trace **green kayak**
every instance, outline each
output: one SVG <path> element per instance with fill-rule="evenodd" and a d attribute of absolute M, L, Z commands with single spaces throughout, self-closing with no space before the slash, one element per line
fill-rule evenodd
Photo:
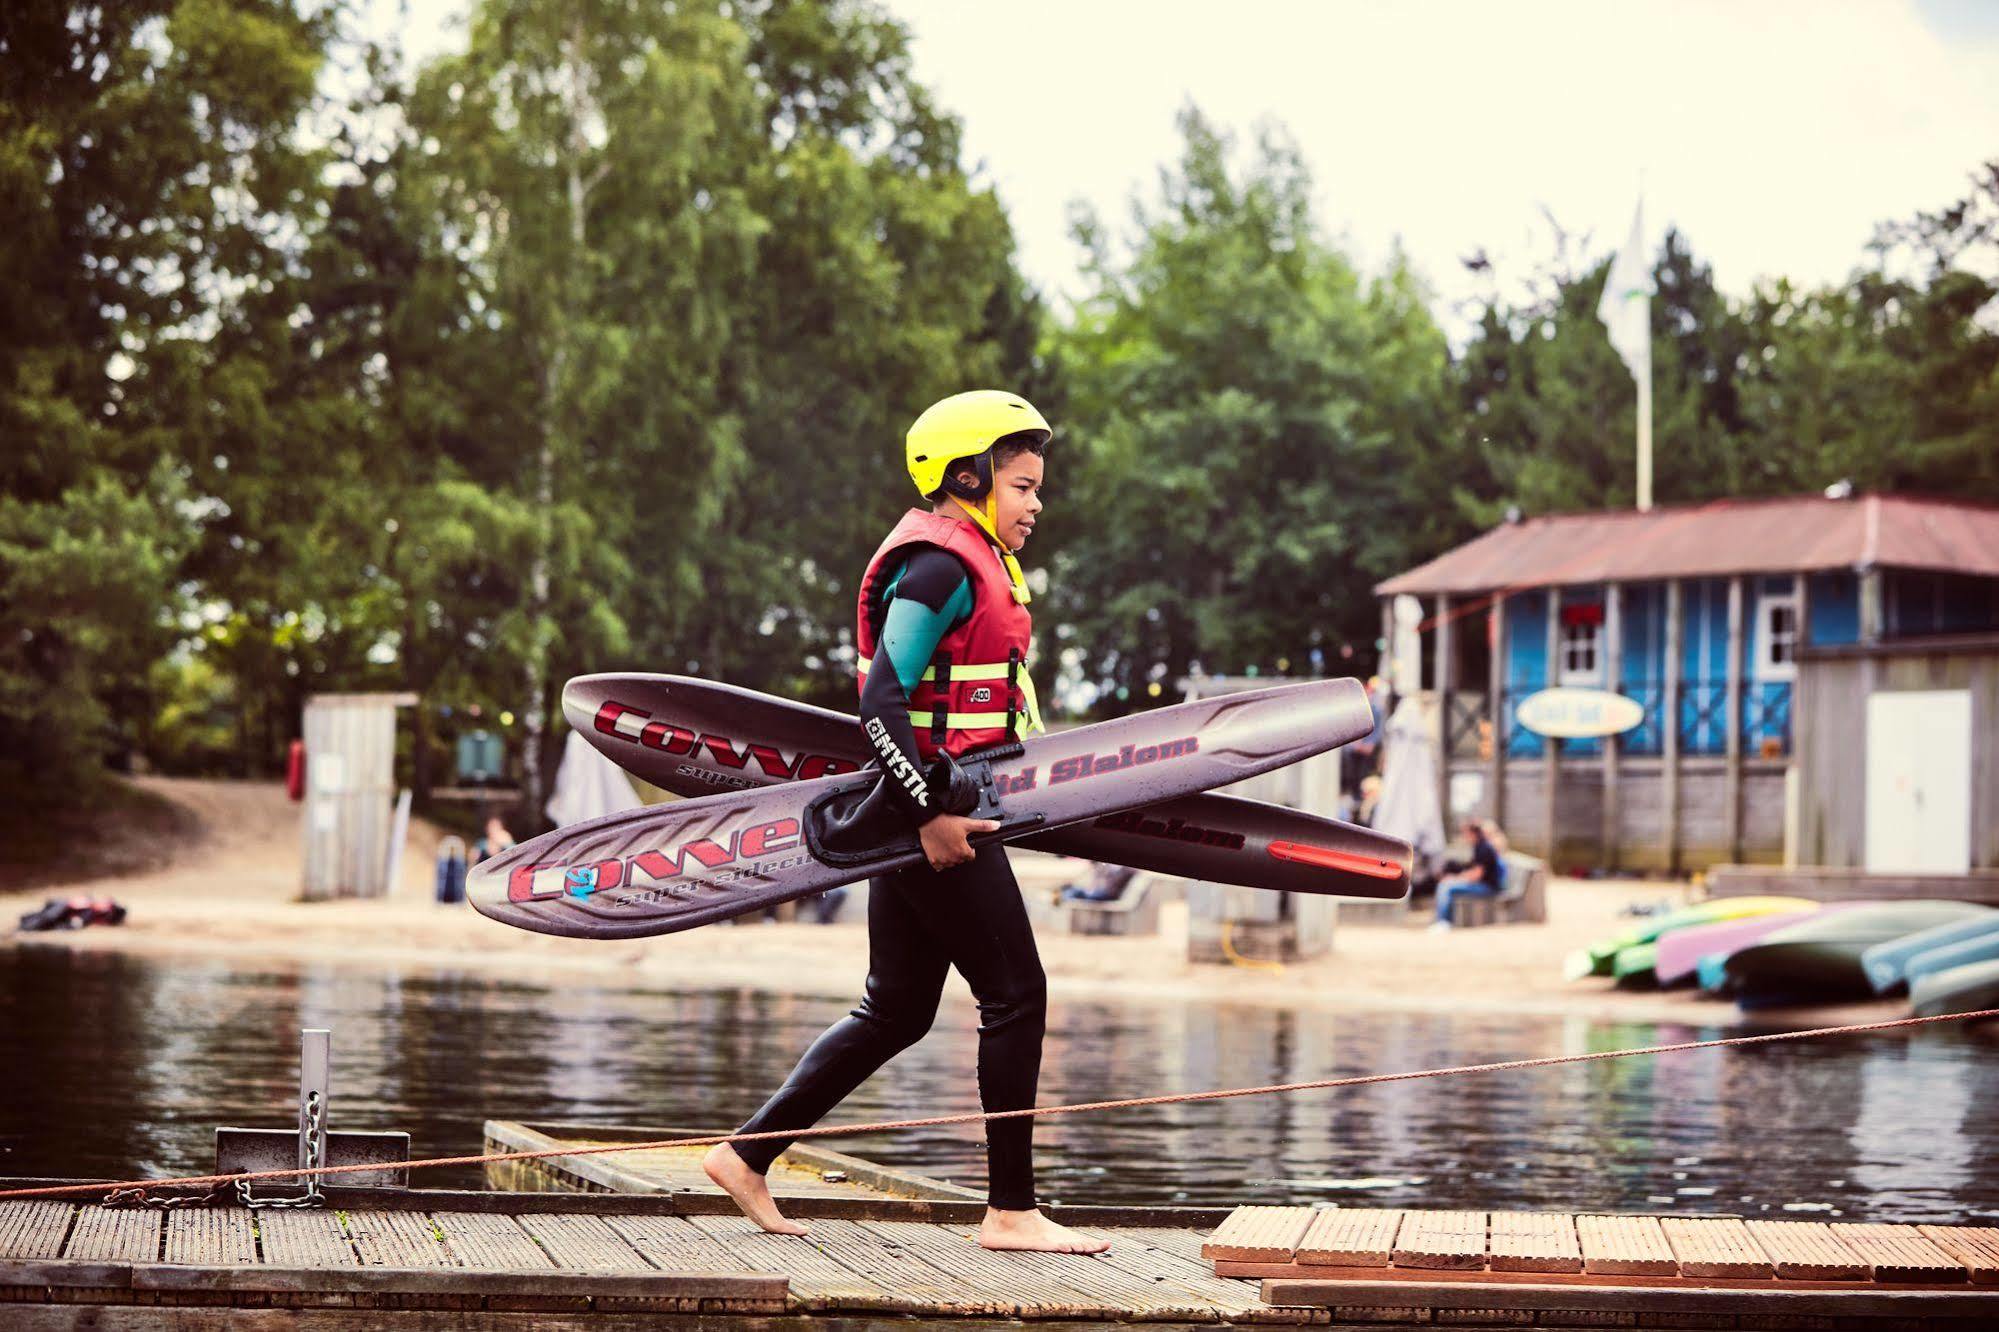
<path fill-rule="evenodd" d="M 1773 932 L 1757 943 L 1731 954 L 1725 965 L 1729 988 L 1753 1001 L 1760 990 L 1821 1000 L 1872 997 L 1873 991 L 1861 960 L 1868 947 L 1985 911 L 1973 903 L 1919 900 L 1862 906 L 1835 913 L 1822 913 Z"/>
<path fill-rule="evenodd" d="M 1743 896 L 1713 899 L 1689 907 L 1645 917 L 1615 935 L 1570 954 L 1565 963 L 1565 975 L 1570 981 L 1592 975 L 1614 976 L 1617 954 L 1634 946 L 1653 943 L 1662 935 L 1677 929 L 1781 911 L 1805 911 L 1818 905 L 1806 899 L 1784 896 Z"/>
<path fill-rule="evenodd" d="M 1648 989 L 1658 987 L 1655 969 L 1658 945 L 1654 942 L 1633 945 L 1618 951 L 1613 960 L 1613 976 L 1618 987 L 1628 989 Z"/>

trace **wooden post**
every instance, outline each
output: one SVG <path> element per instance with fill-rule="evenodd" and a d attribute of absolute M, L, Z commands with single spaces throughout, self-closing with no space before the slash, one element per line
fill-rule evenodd
<path fill-rule="evenodd" d="M 1608 735 L 1602 741 L 1603 780 L 1600 858 L 1605 868 L 1613 870 L 1617 867 L 1620 819 L 1619 808 L 1619 741 L 1617 735 Z M 1606 691 L 1621 695 L 1622 588 L 1620 584 L 1612 582 L 1605 585 L 1604 676 Z"/>
<path fill-rule="evenodd" d="M 1662 728 L 1662 751 L 1663 819 L 1668 873 L 1679 873 L 1680 829 L 1679 737 L 1680 733 L 1680 680 L 1682 663 L 1683 584 L 1677 578 L 1667 582 L 1664 637 Z"/>
<path fill-rule="evenodd" d="M 1741 858 L 1743 759 L 1741 736 L 1743 713 L 1744 579 L 1739 575 L 1730 578 L 1728 586 L 1727 691 L 1725 752 L 1726 758 L 1725 807 L 1726 849 L 1731 863 L 1739 863 Z"/>
<path fill-rule="evenodd" d="M 1439 759 L 1437 776 L 1439 809 L 1448 833 L 1453 817 L 1450 801 L 1450 781 L 1452 754 L 1452 640 L 1451 599 L 1448 594 L 1438 594 L 1436 598 L 1435 641 L 1435 678 L 1440 730 Z"/>
<path fill-rule="evenodd" d="M 1885 603 L 1882 571 L 1877 567 L 1871 567 L 1861 571 L 1859 581 L 1859 639 L 1862 644 L 1876 644 L 1884 637 L 1885 617 Z"/>
<path fill-rule="evenodd" d="M 1491 604 L 1489 627 L 1490 655 L 1487 714 L 1490 726 L 1491 746 L 1488 762 L 1488 807 L 1492 820 L 1504 830 L 1505 806 L 1505 771 L 1506 717 L 1504 703 L 1504 687 L 1507 676 L 1506 661 L 1507 644 L 1504 593 L 1495 594 Z"/>
<path fill-rule="evenodd" d="M 1544 736 L 1544 808 L 1546 835 L 1545 855 L 1551 874 L 1554 870 L 1558 842 L 1556 820 L 1561 740 Z M 1558 687 L 1560 680 L 1561 629 L 1560 624 L 1561 590 L 1551 585 L 1546 592 L 1547 623 L 1546 627 L 1547 687 Z"/>

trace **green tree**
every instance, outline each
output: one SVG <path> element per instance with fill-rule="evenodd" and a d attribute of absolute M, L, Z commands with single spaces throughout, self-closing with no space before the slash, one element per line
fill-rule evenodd
<path fill-rule="evenodd" d="M 0 258 L 0 570 L 0 750 L 42 772 L 81 770 L 130 743 L 145 703 L 147 671 L 176 635 L 189 533 L 215 515 L 193 476 L 203 426 L 233 406 L 183 389 L 209 372 L 207 341 L 250 292 L 283 268 L 286 223 L 312 179 L 312 157 L 295 132 L 309 102 L 331 18 L 257 0 L 162 0 L 104 7 L 27 0 L 0 17 L 0 225 L 9 237 Z"/>
<path fill-rule="evenodd" d="M 1446 441 L 1447 343 L 1427 310 L 1427 296 L 1399 254 L 1371 281 L 1320 236 L 1311 216 L 1308 175 L 1293 144 L 1274 131 L 1261 135 L 1245 171 L 1230 170 L 1231 140 L 1191 108 L 1180 117 L 1185 149 L 1175 169 L 1163 174 L 1158 202 L 1135 204 L 1138 234 L 1127 257 L 1118 252 L 1095 217 L 1083 212 L 1076 223 L 1094 289 L 1056 341 L 1069 394 L 1049 523 L 1062 551 L 1055 573 L 1065 669 L 1127 701 L 1197 665 L 1208 671 L 1340 669 L 1340 648 L 1372 645 L 1378 621 L 1369 586 L 1463 531 L 1431 486 L 1453 479 Z"/>

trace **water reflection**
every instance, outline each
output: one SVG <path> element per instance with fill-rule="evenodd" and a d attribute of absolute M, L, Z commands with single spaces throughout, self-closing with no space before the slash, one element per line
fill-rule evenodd
<path fill-rule="evenodd" d="M 1999 1095 L 1998 1030 L 1773 1045 L 1043 1120 L 1037 1131 L 1044 1193 L 1069 1201 L 1226 1204 L 1245 1200 L 1436 1206 L 1655 1209 L 1785 1215 L 1788 1208 L 1898 1220 L 1958 1220 L 1999 1210 L 1999 1117 L 1975 1111 Z M 326 965 L 241 972 L 219 963 L 158 963 L 51 947 L 17 950 L 0 979 L 0 1051 L 9 1075 L 0 1099 L 0 1171 L 11 1174 L 194 1173 L 208 1168 L 216 1124 L 284 1125 L 296 1084 L 297 1029 L 321 1025 L 334 1030 L 333 1122 L 342 1128 L 406 1128 L 422 1155 L 474 1152 L 485 1117 L 707 1126 L 732 1124 L 747 1115 L 844 1004 L 765 991 L 624 992 L 575 985 L 521 986 L 453 975 L 404 977 Z M 1042 1092 L 1044 1103 L 1332 1077 L 1701 1039 L 1715 1030 L 1501 1015 L 1331 1014 L 1205 1003 L 1055 1003 Z M 899 1118 L 975 1109 L 976 1022 L 969 1003 L 949 1000 L 934 1032 L 848 1102 L 845 1119 Z M 961 1129 L 843 1141 L 862 1156 L 975 1184 L 984 1174 L 979 1132 Z M 429 1182 L 477 1185 L 477 1173 L 459 1170 Z"/>

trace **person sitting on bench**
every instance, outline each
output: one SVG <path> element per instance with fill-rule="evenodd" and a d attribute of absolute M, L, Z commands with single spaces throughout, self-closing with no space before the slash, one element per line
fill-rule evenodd
<path fill-rule="evenodd" d="M 1447 871 L 1438 881 L 1436 899 L 1436 919 L 1431 928 L 1435 930 L 1449 930 L 1452 925 L 1452 903 L 1462 897 L 1493 897 L 1499 892 L 1503 879 L 1503 871 L 1497 848 L 1479 819 L 1467 817 L 1462 827 L 1470 842 L 1470 860 L 1466 862 L 1453 861 L 1446 867 Z"/>
<path fill-rule="evenodd" d="M 1137 871 L 1128 867 L 1093 862 L 1086 887 L 1073 883 L 1065 884 L 1060 891 L 1059 902 L 1100 902 L 1113 901 L 1120 897 L 1126 886 L 1136 875 Z"/>

